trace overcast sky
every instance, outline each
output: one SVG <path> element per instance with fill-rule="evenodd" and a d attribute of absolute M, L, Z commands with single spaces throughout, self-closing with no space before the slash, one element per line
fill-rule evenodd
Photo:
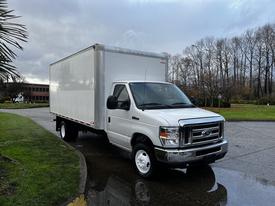
<path fill-rule="evenodd" d="M 53 62 L 65 56 L 96 43 L 101 43 L 109 45 L 155 52 L 181 53 L 185 46 L 189 46 L 201 38 L 206 37 L 229 37 L 243 33 L 247 29 L 257 27 L 267 23 L 275 23 L 275 0 L 53 0 L 8 0 L 9 9 L 14 9 L 16 15 L 22 16 L 18 21 L 26 25 L 28 30 L 29 36 L 28 43 L 24 44 L 24 52 L 17 51 L 18 57 L 15 63 L 20 73 L 24 75 L 27 81 L 34 83 L 48 83 L 48 65 Z"/>

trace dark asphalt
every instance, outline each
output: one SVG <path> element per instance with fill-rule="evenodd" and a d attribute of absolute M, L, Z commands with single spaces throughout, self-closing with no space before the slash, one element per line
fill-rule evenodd
<path fill-rule="evenodd" d="M 129 154 L 108 144 L 100 136 L 89 133 L 85 134 L 80 133 L 80 137 L 72 145 L 83 153 L 86 159 L 88 168 L 88 179 L 86 196 L 89 201 L 89 205 L 250 205 L 275 205 L 275 122 L 226 122 L 226 133 L 230 143 L 229 152 L 225 158 L 209 166 L 194 168 L 189 168 L 185 170 L 173 170 L 161 169 L 155 179 L 150 181 L 142 179 L 136 174 L 129 158 Z M 53 118 L 49 113 L 47 108 L 39 108 L 41 109 L 17 110 L 7 110 L 10 112 L 28 116 L 41 125 L 55 134 Z"/>
<path fill-rule="evenodd" d="M 209 166 L 193 168 L 189 168 L 185 170 L 170 170 L 164 169 L 158 173 L 156 178 L 150 181 L 140 178 L 135 172 L 127 153 L 111 145 L 109 145 L 99 136 L 91 134 L 81 134 L 79 139 L 72 145 L 81 151 L 85 155 L 88 168 L 88 172 L 87 197 L 89 201 L 89 205 L 167 205 L 266 205 L 274 205 L 275 199 L 275 185 L 270 181 L 260 178 L 255 177 L 249 174 L 229 169 L 224 169 L 218 166 Z"/>

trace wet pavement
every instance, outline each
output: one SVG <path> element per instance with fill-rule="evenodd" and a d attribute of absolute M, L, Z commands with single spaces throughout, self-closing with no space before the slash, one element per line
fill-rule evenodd
<path fill-rule="evenodd" d="M 172 205 L 266 205 L 274 205 L 275 201 L 275 184 L 264 179 L 254 177 L 244 173 L 214 166 L 204 166 L 184 169 L 182 170 L 170 170 L 163 168 L 153 180 L 146 180 L 141 178 L 136 174 L 129 158 L 129 154 L 111 145 L 106 144 L 105 140 L 99 136 L 91 134 L 84 134 L 72 145 L 80 150 L 85 155 L 88 168 L 88 179 L 86 197 L 90 205 Z"/>
<path fill-rule="evenodd" d="M 88 178 L 86 196 L 90 205 L 250 205 L 275 205 L 275 136 L 274 134 L 275 122 L 226 122 L 226 133 L 229 140 L 229 151 L 225 158 L 209 166 L 190 168 L 183 170 L 175 170 L 161 169 L 153 180 L 145 180 L 139 177 L 136 173 L 129 158 L 129 154 L 109 144 L 100 136 L 89 133 L 86 134 L 80 133 L 80 137 L 72 145 L 83 153 L 86 159 L 88 168 Z M 48 108 L 36 108 L 38 109 L 12 110 L 7 111 L 30 117 L 39 124 L 55 134 L 55 124 Z"/>
<path fill-rule="evenodd" d="M 228 139 L 229 143 L 229 151 L 225 157 L 213 165 L 228 169 L 240 171 L 247 174 L 257 177 L 263 178 L 273 182 L 275 185 L 275 122 L 226 122 L 225 127 L 225 134 Z"/>

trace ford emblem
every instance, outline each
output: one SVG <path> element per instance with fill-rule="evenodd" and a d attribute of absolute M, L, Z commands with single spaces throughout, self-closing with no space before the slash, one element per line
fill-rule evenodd
<path fill-rule="evenodd" d="M 206 136 L 205 137 L 210 135 L 212 131 L 209 129 L 202 131 L 202 136 Z"/>

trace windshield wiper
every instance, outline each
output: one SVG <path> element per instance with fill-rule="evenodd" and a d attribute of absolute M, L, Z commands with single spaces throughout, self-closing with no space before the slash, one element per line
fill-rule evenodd
<path fill-rule="evenodd" d="M 144 103 L 139 105 L 139 107 L 151 106 L 155 106 L 166 107 L 171 108 L 171 105 L 169 105 L 158 103 L 153 102 L 151 103 Z"/>
<path fill-rule="evenodd" d="M 181 102 L 177 102 L 170 105 L 185 105 L 189 103 L 187 103 Z"/>
<path fill-rule="evenodd" d="M 164 104 L 156 103 L 142 103 L 144 104 L 140 104 L 139 106 L 143 106 L 156 105 L 162 105 Z"/>
<path fill-rule="evenodd" d="M 183 105 L 185 107 L 194 107 L 194 105 L 192 104 L 181 102 L 177 102 L 170 105 L 171 106 L 179 106 Z"/>

